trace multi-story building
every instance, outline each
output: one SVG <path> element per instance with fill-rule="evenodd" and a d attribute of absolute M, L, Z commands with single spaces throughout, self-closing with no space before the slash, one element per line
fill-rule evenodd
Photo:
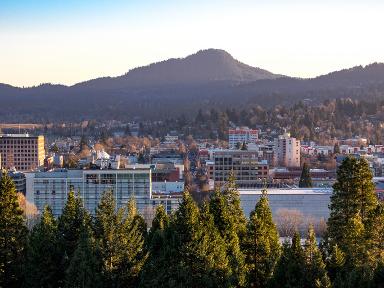
<path fill-rule="evenodd" d="M 256 143 L 258 139 L 258 130 L 247 128 L 249 127 L 237 127 L 234 129 L 229 129 L 228 134 L 229 139 L 228 143 L 230 148 L 234 148 L 239 144 L 245 143 L 247 144 L 252 143 Z"/>
<path fill-rule="evenodd" d="M 269 177 L 269 167 L 266 161 L 258 162 L 258 151 L 226 150 L 217 150 L 212 153 L 214 162 L 213 175 L 213 179 L 218 186 L 228 180 L 230 173 L 233 173 L 236 179 L 237 185 L 240 187 L 252 187 L 260 183 L 265 179 Z"/>
<path fill-rule="evenodd" d="M 288 167 L 300 167 L 300 141 L 293 137 L 290 137 L 290 133 L 285 133 L 284 135 L 280 135 L 279 137 L 275 139 L 275 152 L 277 163 L 277 165 Z"/>
<path fill-rule="evenodd" d="M 40 212 L 46 205 L 50 206 L 55 216 L 59 216 L 67 200 L 68 193 L 72 190 L 79 194 L 83 199 L 85 208 L 93 215 L 102 195 L 106 191 L 112 191 L 116 201 L 117 208 L 121 207 L 127 203 L 130 198 L 135 198 L 138 210 L 143 211 L 150 202 L 152 192 L 151 187 L 151 169 L 147 168 L 139 168 L 135 169 L 107 170 L 70 170 L 62 169 L 45 172 L 30 172 L 26 173 L 26 197 L 29 202 L 35 204 Z"/>
<path fill-rule="evenodd" d="M 44 136 L 32 136 L 28 134 L 4 134 L 0 136 L 0 142 L 1 166 L 6 169 L 14 168 L 18 171 L 27 171 L 32 170 L 44 165 L 45 152 L 44 141 Z"/>

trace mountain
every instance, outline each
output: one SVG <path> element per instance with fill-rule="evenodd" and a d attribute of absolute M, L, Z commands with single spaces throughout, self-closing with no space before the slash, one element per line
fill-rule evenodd
<path fill-rule="evenodd" d="M 371 100 L 384 99 L 384 63 L 375 63 L 365 66 L 359 66 L 334 72 L 311 79 L 301 79 L 278 75 L 259 68 L 249 66 L 238 61 L 225 51 L 216 49 L 207 49 L 181 59 L 172 59 L 133 69 L 122 76 L 98 78 L 70 86 L 46 84 L 28 88 L 19 88 L 0 83 L 0 121 L 11 122 L 76 121 L 86 119 L 112 119 L 129 120 L 138 117 L 143 120 L 159 120 L 181 115 L 193 116 L 198 109 L 223 109 L 235 107 L 244 108 L 260 105 L 266 107 L 277 105 L 291 105 L 300 100 L 304 100 L 315 105 L 327 99 L 346 98 Z"/>
<path fill-rule="evenodd" d="M 233 58 L 230 54 L 223 50 L 216 49 L 200 50 L 196 53 L 185 58 L 171 59 L 146 66 L 133 69 L 124 75 L 117 77 L 108 77 L 96 79 L 77 84 L 76 87 L 83 87 L 103 89 L 119 88 L 144 86 L 157 86 L 177 84 L 197 84 L 218 81 L 248 82 L 263 79 L 274 79 L 281 76 L 262 69 L 249 66 Z"/>

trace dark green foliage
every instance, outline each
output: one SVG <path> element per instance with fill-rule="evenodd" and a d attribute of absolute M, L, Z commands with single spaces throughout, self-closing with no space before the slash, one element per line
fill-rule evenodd
<path fill-rule="evenodd" d="M 60 263 L 60 253 L 58 245 L 57 222 L 53 216 L 50 208 L 46 206 L 43 212 L 39 223 L 34 227 L 29 236 L 26 266 L 25 270 L 26 274 L 26 283 L 28 287 L 57 287 L 59 284 L 59 270 L 58 263 Z"/>
<path fill-rule="evenodd" d="M 58 238 L 61 255 L 61 258 L 59 263 L 60 267 L 61 274 L 61 280 L 65 277 L 64 273 L 67 269 L 77 247 L 80 236 L 81 230 L 85 222 L 90 224 L 90 218 L 88 214 L 85 210 L 80 196 L 76 196 L 74 192 L 70 191 L 68 194 L 68 198 L 61 215 L 58 219 Z"/>
<path fill-rule="evenodd" d="M 183 196 L 183 201 L 168 225 L 162 225 L 167 223 L 166 218 L 160 208 L 157 214 L 157 218 L 154 222 L 155 226 L 151 233 L 157 233 L 153 237 L 152 246 L 151 250 L 158 249 L 153 258 L 151 256 L 145 269 L 145 273 L 141 283 L 141 287 L 229 287 L 230 275 L 230 269 L 228 266 L 228 260 L 226 256 L 226 245 L 214 225 L 213 218 L 210 213 L 208 205 L 204 205 L 200 214 L 199 209 L 189 193 L 185 192 Z M 147 274 L 153 272 L 155 274 Z"/>
<path fill-rule="evenodd" d="M 80 236 L 77 247 L 71 260 L 68 268 L 66 271 L 65 283 L 65 287 L 72 288 L 93 288 L 102 287 L 101 276 L 101 266 L 100 259 L 97 254 L 95 245 L 91 230 L 85 222 L 81 230 Z"/>
<path fill-rule="evenodd" d="M 106 191 L 103 195 L 99 205 L 96 211 L 95 223 L 94 228 L 96 238 L 96 242 L 99 250 L 102 262 L 103 280 L 105 285 L 113 287 L 122 287 L 126 285 L 133 285 L 137 284 L 139 274 L 146 258 L 144 250 L 144 238 L 141 218 L 137 213 L 134 200 L 130 200 L 127 206 L 116 211 L 116 205 L 112 191 Z"/>
<path fill-rule="evenodd" d="M 23 212 L 19 205 L 18 201 L 17 194 L 13 180 L 4 172 L 0 181 L 0 287 L 20 287 L 23 280 L 22 270 L 22 266 L 25 260 L 25 250 L 27 239 L 27 230 L 23 216 Z"/>
<path fill-rule="evenodd" d="M 255 210 L 251 212 L 250 219 L 247 226 L 247 231 L 246 238 L 244 242 L 244 251 L 246 258 L 246 264 L 248 273 L 247 278 L 247 284 L 251 287 L 266 287 L 272 277 L 275 267 L 280 255 L 280 249 L 279 236 L 275 225 L 272 218 L 272 213 L 269 206 L 266 190 L 256 205 Z"/>
<path fill-rule="evenodd" d="M 305 287 L 305 257 L 304 252 L 300 244 L 300 235 L 297 233 L 295 233 L 292 239 L 291 244 L 286 241 L 283 245 L 282 254 L 276 268 L 274 277 L 272 281 L 272 287 L 281 288 Z"/>
<path fill-rule="evenodd" d="M 226 191 L 222 193 L 217 188 L 211 196 L 209 205 L 211 213 L 212 213 L 215 225 L 226 244 L 226 253 L 227 253 L 232 273 L 232 283 L 237 283 L 241 286 L 245 284 L 246 267 L 245 266 L 245 257 L 241 249 L 241 245 L 239 235 L 241 235 L 241 239 L 245 240 L 246 229 L 244 216 L 240 207 L 240 202 L 237 190 L 233 189 L 233 187 L 229 186 Z"/>
<path fill-rule="evenodd" d="M 311 225 L 308 230 L 307 238 L 305 242 L 304 254 L 305 260 L 305 275 L 304 280 L 305 284 L 304 286 L 308 288 L 317 288 L 321 287 L 326 288 L 331 287 L 331 283 L 326 270 L 326 266 L 323 260 L 322 255 L 318 247 L 313 226 Z"/>
<path fill-rule="evenodd" d="M 335 287 L 366 287 L 372 280 L 373 276 L 373 272 L 384 257 L 382 240 L 384 231 L 382 222 L 384 218 L 382 206 L 378 203 L 370 169 L 366 160 L 347 157 L 343 162 L 338 171 L 330 206 L 331 213 L 328 221 L 328 225 L 326 241 L 328 246 L 329 262 L 334 261 L 335 256 L 333 251 L 335 246 L 342 251 L 344 258 L 344 262 L 343 267 L 334 268 L 331 262 L 328 264 L 330 271 L 331 278 L 335 281 Z"/>
<path fill-rule="evenodd" d="M 312 180 L 310 175 L 310 171 L 309 167 L 307 163 L 304 163 L 303 166 L 301 176 L 299 182 L 299 187 L 302 188 L 308 188 L 312 187 Z"/>

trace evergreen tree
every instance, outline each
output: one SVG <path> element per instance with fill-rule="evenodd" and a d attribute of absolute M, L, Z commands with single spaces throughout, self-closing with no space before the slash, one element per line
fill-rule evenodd
<path fill-rule="evenodd" d="M 299 182 L 299 187 L 302 188 L 308 188 L 312 187 L 312 180 L 310 175 L 310 171 L 309 167 L 307 163 L 304 163 L 303 166 L 301 176 Z"/>
<path fill-rule="evenodd" d="M 327 288 L 331 286 L 331 283 L 326 270 L 326 266 L 322 258 L 322 255 L 318 247 L 316 239 L 314 230 L 312 225 L 310 225 L 305 243 L 304 253 L 305 261 L 305 287 L 310 288 L 316 288 L 320 287 Z"/>
<path fill-rule="evenodd" d="M 342 279 L 342 275 L 344 267 L 345 261 L 345 254 L 339 248 L 337 244 L 335 244 L 331 249 L 331 250 L 327 263 L 327 270 L 329 274 L 331 280 L 334 284 L 334 287 L 341 287 L 342 283 L 343 283 Z"/>
<path fill-rule="evenodd" d="M 363 267 L 370 264 L 373 271 L 377 261 L 368 261 L 372 248 L 367 240 L 372 229 L 369 228 L 374 221 L 376 216 L 375 211 L 378 206 L 372 175 L 366 160 L 347 157 L 339 168 L 337 174 L 337 180 L 333 187 L 334 189 L 330 205 L 330 216 L 328 220 L 328 226 L 326 238 L 329 255 L 332 247 L 336 245 L 345 255 L 345 263 L 343 272 L 354 271 L 350 276 L 356 279 L 361 276 L 355 276 L 363 270 L 368 270 Z M 347 275 L 343 276 L 352 279 Z"/>
<path fill-rule="evenodd" d="M 112 287 L 121 287 L 125 285 L 135 285 L 142 266 L 145 260 L 144 251 L 144 238 L 138 221 L 136 208 L 133 200 L 130 200 L 127 206 L 116 211 L 116 203 L 112 191 L 106 191 L 103 195 L 97 208 L 96 212 L 94 228 L 98 247 L 103 265 L 103 272 L 105 284 Z"/>
<path fill-rule="evenodd" d="M 165 253 L 167 242 L 166 233 L 165 233 L 169 226 L 170 220 L 166 213 L 163 205 L 159 205 L 156 209 L 155 217 L 152 222 L 152 226 L 148 235 L 147 240 L 147 249 L 149 253 L 149 256 L 143 268 L 143 271 L 141 276 L 140 287 L 156 287 L 160 286 L 160 282 L 157 281 L 162 278 L 161 272 L 165 266 L 169 264 L 166 263 L 167 258 Z"/>
<path fill-rule="evenodd" d="M 340 154 L 340 147 L 338 143 L 335 143 L 334 146 L 334 154 Z"/>
<path fill-rule="evenodd" d="M 245 264 L 245 257 L 241 250 L 241 245 L 239 236 L 240 234 L 244 242 L 245 240 L 246 226 L 243 227 L 243 218 L 244 216 L 240 207 L 239 198 L 237 189 L 229 190 L 228 187 L 225 193 L 221 193 L 219 189 L 216 189 L 214 193 L 211 195 L 209 204 L 211 212 L 213 216 L 215 225 L 227 245 L 226 253 L 227 253 L 232 273 L 232 283 L 236 283 L 240 286 L 245 284 L 246 267 Z"/>
<path fill-rule="evenodd" d="M 121 261 L 118 267 L 118 273 L 119 277 L 118 282 L 118 287 L 136 287 L 138 284 L 141 271 L 146 261 L 148 256 L 146 252 L 145 245 L 146 227 L 144 219 L 137 213 L 136 203 L 134 199 L 130 199 L 126 207 L 122 208 L 118 213 L 118 218 L 123 220 L 120 225 L 119 230 L 121 245 Z M 122 219 L 119 215 L 122 212 L 124 216 Z"/>
<path fill-rule="evenodd" d="M 21 283 L 23 280 L 22 269 L 22 265 L 25 258 L 25 250 L 27 239 L 27 230 L 23 216 L 23 212 L 19 205 L 15 185 L 12 179 L 4 171 L 0 181 L 0 287 L 20 287 Z"/>
<path fill-rule="evenodd" d="M 255 210 L 251 212 L 250 219 L 247 225 L 247 233 L 244 247 L 246 258 L 247 272 L 248 270 L 247 282 L 250 287 L 266 287 L 272 276 L 277 262 L 279 258 L 280 252 L 279 236 L 275 225 L 272 218 L 272 214 L 269 205 L 265 189 L 262 196 L 256 205 Z"/>
<path fill-rule="evenodd" d="M 59 287 L 59 270 L 58 263 L 60 263 L 60 254 L 58 249 L 57 228 L 57 222 L 53 215 L 49 206 L 46 206 L 43 212 L 39 223 L 32 230 L 29 237 L 27 253 L 26 272 L 26 281 L 27 287 Z"/>
<path fill-rule="evenodd" d="M 60 276 L 62 282 L 66 274 L 64 274 L 68 267 L 74 253 L 77 247 L 80 236 L 80 233 L 84 223 L 90 224 L 90 217 L 84 208 L 80 196 L 75 196 L 75 192 L 69 191 L 67 201 L 63 209 L 62 213 L 58 219 L 58 238 L 61 255 L 61 259 L 59 265 L 60 265 L 61 277 Z"/>
<path fill-rule="evenodd" d="M 277 265 L 274 276 L 272 282 L 272 287 L 281 288 L 279 287 L 291 288 L 295 287 L 299 288 L 304 287 L 305 267 L 305 258 L 303 250 L 300 243 L 300 235 L 296 232 L 293 237 L 291 243 L 285 242 L 283 245 L 282 254 Z"/>
<path fill-rule="evenodd" d="M 92 236 L 91 230 L 87 223 L 84 223 L 83 227 L 82 225 L 80 236 L 77 247 L 66 271 L 65 283 L 65 287 L 81 288 L 85 288 L 102 287 L 101 276 L 101 266 L 100 259 L 97 254 L 93 237 Z"/>
<path fill-rule="evenodd" d="M 243 210 L 241 206 L 240 195 L 237 187 L 236 180 L 235 176 L 233 171 L 231 171 L 224 189 L 222 192 L 229 210 L 230 216 L 232 219 L 235 226 L 233 226 L 241 241 L 246 232 L 246 228 L 247 220 L 244 214 Z"/>

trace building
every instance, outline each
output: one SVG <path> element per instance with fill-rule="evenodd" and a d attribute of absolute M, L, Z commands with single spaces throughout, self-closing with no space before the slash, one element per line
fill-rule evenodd
<path fill-rule="evenodd" d="M 259 162 L 258 157 L 258 151 L 228 150 L 215 150 L 212 154 L 214 163 L 213 170 L 213 179 L 216 184 L 220 185 L 228 180 L 230 173 L 233 171 L 238 187 L 252 187 L 257 184 L 259 184 L 265 179 L 269 177 L 269 165 L 265 162 Z"/>
<path fill-rule="evenodd" d="M 44 141 L 44 136 L 32 136 L 28 134 L 4 134 L 0 136 L 0 144 L 1 164 L 2 168 L 9 169 L 15 168 L 18 171 L 27 171 L 32 170 L 44 165 L 45 152 Z"/>
<path fill-rule="evenodd" d="M 26 193 L 26 178 L 24 174 L 24 173 L 13 170 L 9 170 L 11 171 L 8 171 L 8 175 L 13 181 L 15 185 L 16 191 L 25 195 Z M 2 177 L 2 173 L 0 173 L 0 180 Z"/>
<path fill-rule="evenodd" d="M 300 141 L 293 137 L 290 137 L 290 133 L 285 133 L 284 135 L 280 135 L 279 137 L 275 139 L 275 156 L 276 154 L 277 165 L 285 167 L 300 167 Z"/>
<path fill-rule="evenodd" d="M 42 211 L 46 205 L 50 206 L 55 216 L 59 216 L 66 202 L 68 193 L 72 190 L 79 194 L 83 199 L 85 208 L 93 215 L 104 191 L 112 190 L 118 208 L 126 204 L 130 198 L 135 198 L 137 203 L 138 210 L 143 211 L 150 202 L 152 192 L 151 187 L 151 169 L 147 168 L 137 169 L 105 170 L 71 170 L 61 169 L 44 172 L 30 172 L 26 173 L 26 197 L 29 202 L 35 204 L 38 210 Z"/>
<path fill-rule="evenodd" d="M 282 210 L 292 210 L 299 211 L 305 219 L 312 219 L 317 220 L 324 219 L 326 220 L 329 216 L 329 208 L 330 198 L 332 194 L 332 188 L 323 189 L 321 188 L 305 188 L 283 189 L 268 189 L 267 193 L 270 207 L 271 208 L 273 217 L 276 218 Z M 241 204 L 246 216 L 249 217 L 251 211 L 255 209 L 255 206 L 262 194 L 261 189 L 251 189 L 243 190 L 239 189 L 240 194 Z"/>
<path fill-rule="evenodd" d="M 247 144 L 252 143 L 256 143 L 258 139 L 258 130 L 247 128 L 249 127 L 237 127 L 234 129 L 229 129 L 228 134 L 229 140 L 228 138 L 229 147 L 231 148 L 235 148 L 240 142 L 240 144 L 245 143 Z"/>

